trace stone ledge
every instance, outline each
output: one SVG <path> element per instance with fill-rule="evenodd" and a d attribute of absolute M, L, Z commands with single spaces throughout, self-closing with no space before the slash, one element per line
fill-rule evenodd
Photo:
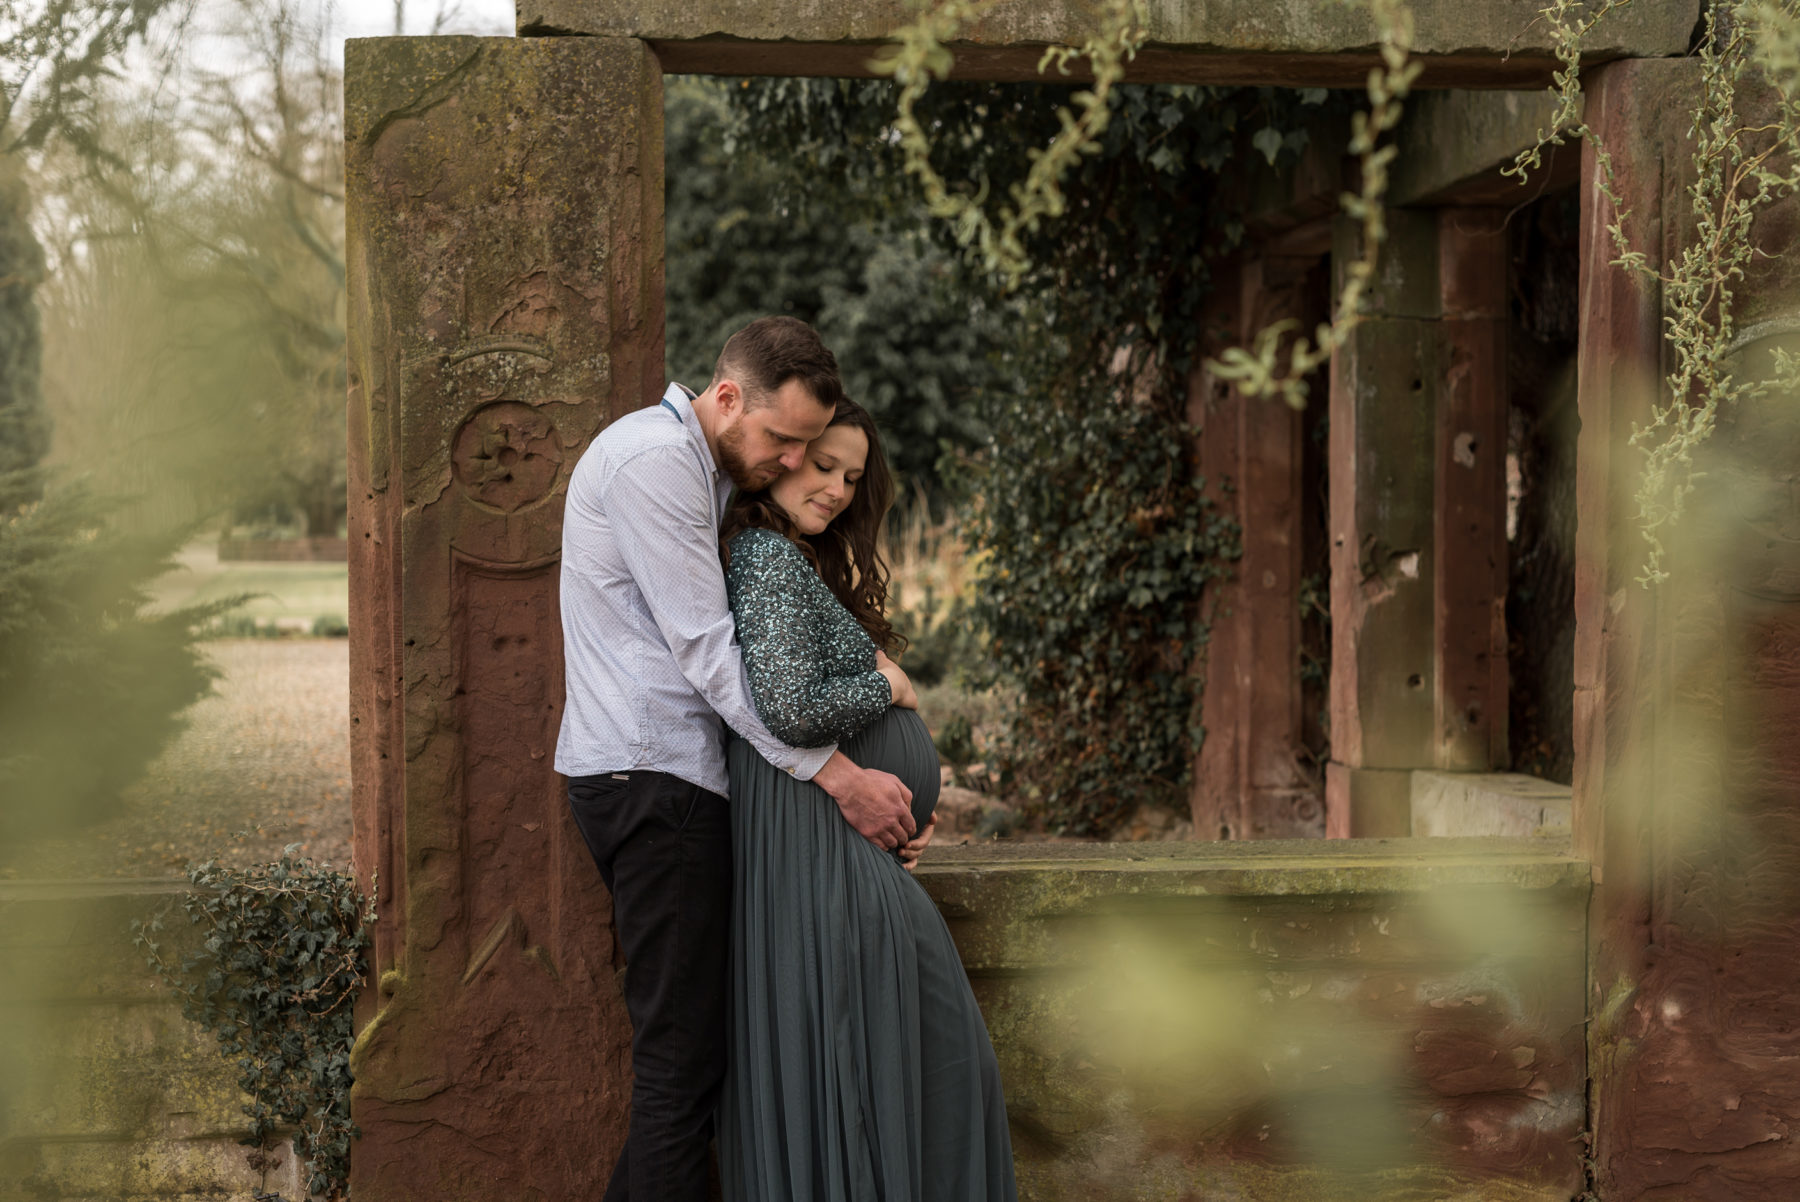
<path fill-rule="evenodd" d="M 1572 826 L 1572 788 L 1518 773 L 1456 773 L 1432 771 L 1414 771 L 1411 784 L 1411 822 L 1414 835 L 1426 837 L 1506 836 L 1566 840 Z"/>
<path fill-rule="evenodd" d="M 1583 1012 L 1589 870 L 1562 839 L 1391 839 L 1168 844 L 988 844 L 934 850 L 918 877 L 945 917 L 989 1027 L 1006 1084 L 1023 1196 L 1042 1202 L 1226 1196 L 1277 1200 L 1379 1197 L 1554 1199 L 1577 1192 L 1585 1080 Z"/>
<path fill-rule="evenodd" d="M 1568 839 L 1538 838 L 1398 838 L 1355 840 L 1282 840 L 1140 844 L 1065 843 L 975 844 L 931 850 L 918 869 L 918 877 L 934 895 L 939 881 L 975 876 L 1044 874 L 1061 878 L 1078 894 L 1087 895 L 1129 882 L 1133 894 L 1275 896 L 1418 893 L 1455 885 L 1504 885 L 1525 889 L 1587 889 L 1590 866 L 1573 855 Z"/>
<path fill-rule="evenodd" d="M 266 1173 L 251 1172 L 239 1141 L 247 1133 L 236 1069 L 220 1055 L 212 1034 L 189 1023 L 132 944 L 130 923 L 176 901 L 192 887 L 180 878 L 13 881 L 0 882 L 0 1202 L 58 1198 L 81 1202 L 241 1202 L 274 1189 L 291 1198 L 303 1197 L 303 1183 L 284 1139 L 273 1152 L 275 1167 Z M 202 933 L 177 912 L 161 936 L 173 955 Z"/>
<path fill-rule="evenodd" d="M 0 881 L 0 905 L 15 902 L 33 902 L 119 898 L 126 899 L 152 895 L 158 896 L 188 892 L 192 887 L 185 877 L 122 877 L 55 880 L 17 879 Z"/>

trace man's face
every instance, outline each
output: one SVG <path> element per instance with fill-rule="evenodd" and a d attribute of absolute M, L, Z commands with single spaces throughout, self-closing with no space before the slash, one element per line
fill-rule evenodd
<path fill-rule="evenodd" d="M 833 414 L 833 409 L 819 403 L 799 380 L 790 380 L 775 391 L 770 401 L 748 410 L 742 390 L 735 385 L 728 391 L 722 388 L 719 395 L 722 424 L 718 438 L 720 463 L 738 488 L 747 492 L 765 489 L 786 471 L 800 467 L 808 443 L 823 433 Z"/>

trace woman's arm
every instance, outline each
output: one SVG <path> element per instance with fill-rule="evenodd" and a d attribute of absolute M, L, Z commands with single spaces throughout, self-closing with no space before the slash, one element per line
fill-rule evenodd
<path fill-rule="evenodd" d="M 831 676 L 827 663 L 830 614 L 841 607 L 796 546 L 774 532 L 750 531 L 733 540 L 727 579 L 751 691 L 758 715 L 776 737 L 796 747 L 822 746 L 845 739 L 881 715 L 893 700 L 888 679 L 874 668 L 851 675 Z"/>

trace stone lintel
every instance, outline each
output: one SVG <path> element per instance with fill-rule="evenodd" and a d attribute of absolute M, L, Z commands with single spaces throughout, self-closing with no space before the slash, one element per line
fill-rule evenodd
<path fill-rule="evenodd" d="M 1453 90 L 1424 93 L 1410 98 L 1395 138 L 1398 153 L 1392 166 L 1388 203 L 1399 206 L 1456 204 L 1518 206 L 1550 190 L 1573 185 L 1579 172 L 1579 147 L 1548 148 L 1544 166 L 1524 184 L 1499 172 L 1537 141 L 1539 131 L 1549 127 L 1555 104 L 1549 90 Z"/>
<path fill-rule="evenodd" d="M 1547 148 L 1543 167 L 1525 183 L 1500 175 L 1549 123 L 1554 108 L 1549 90 L 1476 90 L 1462 87 L 1416 94 L 1408 100 L 1395 140 L 1399 153 L 1392 165 L 1387 202 L 1394 207 L 1491 206 L 1510 208 L 1577 182 L 1580 147 Z M 1358 190 L 1361 171 L 1349 152 L 1350 124 L 1347 114 L 1322 114 L 1305 125 L 1309 140 L 1298 161 L 1276 172 L 1246 145 L 1242 150 L 1243 169 L 1238 173 L 1247 228 L 1253 242 L 1274 245 L 1286 242 L 1340 211 L 1342 194 Z"/>
<path fill-rule="evenodd" d="M 914 8 L 900 0 L 712 0 L 702 3 L 625 0 L 516 0 L 517 29 L 527 35 L 580 34 L 643 39 L 651 43 L 667 73 L 866 76 L 874 49 L 914 17 Z M 1204 4 L 1151 5 L 1147 44 L 1132 66 L 1132 78 L 1142 81 L 1361 87 L 1378 59 L 1375 25 L 1363 7 L 1313 0 L 1219 0 Z M 1416 0 L 1415 48 L 1426 65 L 1423 87 L 1532 87 L 1547 84 L 1556 64 L 1538 0 L 1490 0 L 1476 5 L 1453 0 Z M 1072 0 L 1005 0 L 957 42 L 956 76 L 974 79 L 1034 79 L 1045 46 L 1081 43 L 1094 25 L 1090 11 Z M 1685 53 L 1698 12 L 1698 0 L 1664 0 L 1656 4 L 1630 5 L 1606 18 L 1593 32 L 1583 53 L 1589 63 L 1622 57 L 1660 57 Z"/>

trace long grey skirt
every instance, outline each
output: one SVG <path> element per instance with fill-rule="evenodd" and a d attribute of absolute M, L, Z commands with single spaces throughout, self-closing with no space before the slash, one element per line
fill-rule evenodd
<path fill-rule="evenodd" d="M 922 888 L 897 860 L 857 834 L 824 791 L 772 767 L 748 744 L 734 737 L 729 752 L 735 866 L 729 1059 L 719 1115 L 718 1148 L 726 1202 L 1011 1202 L 1017 1195 L 999 1071 L 986 1029 L 945 923 Z M 938 792 L 938 760 L 923 723 L 912 710 L 894 709 L 839 748 L 859 765 L 891 771 L 913 788 L 915 812 L 928 811 Z"/>

